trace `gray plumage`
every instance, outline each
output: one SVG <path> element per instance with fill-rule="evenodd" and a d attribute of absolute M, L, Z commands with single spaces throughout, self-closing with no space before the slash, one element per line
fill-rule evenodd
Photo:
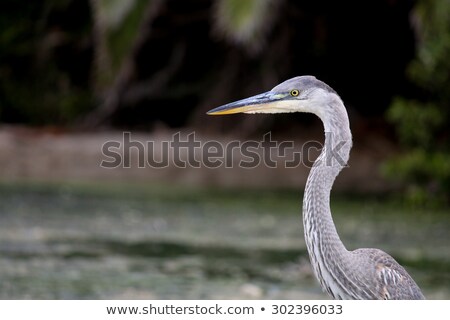
<path fill-rule="evenodd" d="M 324 291 L 336 299 L 425 299 L 420 289 L 404 268 L 389 255 L 378 249 L 359 249 L 352 251 L 347 250 L 340 239 L 333 221 L 330 208 L 330 194 L 335 178 L 347 163 L 352 143 L 352 139 L 347 112 L 341 99 L 331 87 L 312 76 L 303 76 L 290 79 L 278 85 L 268 92 L 219 107 L 208 112 L 209 114 L 256 113 L 310 112 L 315 114 L 322 120 L 325 131 L 325 143 L 321 153 L 314 163 L 307 180 L 303 202 L 303 220 L 306 244 L 314 272 Z"/>

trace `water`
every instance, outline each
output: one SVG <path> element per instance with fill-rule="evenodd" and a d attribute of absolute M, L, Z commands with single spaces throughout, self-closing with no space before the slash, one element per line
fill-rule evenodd
<path fill-rule="evenodd" d="M 300 213 L 301 192 L 185 190 L 181 189 L 119 186 L 69 186 L 45 187 L 39 186 L 1 186 L 0 205 L 0 299 L 326 299 L 313 276 L 305 248 Z M 341 237 L 349 248 L 363 247 L 377 247 L 389 252 L 406 267 L 422 288 L 427 297 L 433 299 L 450 299 L 450 282 L 449 215 L 446 211 L 406 210 L 399 205 L 371 200 L 337 199 L 332 207 Z"/>

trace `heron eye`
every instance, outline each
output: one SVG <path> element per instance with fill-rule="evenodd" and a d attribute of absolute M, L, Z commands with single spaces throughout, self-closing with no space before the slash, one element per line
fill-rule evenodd
<path fill-rule="evenodd" d="M 299 90 L 295 89 L 294 89 L 290 91 L 290 95 L 294 97 L 297 97 L 299 94 Z"/>

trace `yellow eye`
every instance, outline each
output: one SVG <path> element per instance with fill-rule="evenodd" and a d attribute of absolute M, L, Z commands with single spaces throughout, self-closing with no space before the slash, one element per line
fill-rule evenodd
<path fill-rule="evenodd" d="M 297 97 L 299 94 L 299 90 L 295 89 L 294 89 L 290 91 L 290 95 L 294 97 Z"/>

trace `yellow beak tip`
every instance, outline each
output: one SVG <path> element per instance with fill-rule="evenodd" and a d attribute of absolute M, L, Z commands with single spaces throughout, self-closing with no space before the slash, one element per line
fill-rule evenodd
<path fill-rule="evenodd" d="M 215 111 L 213 110 L 207 112 L 207 115 L 223 115 L 240 113 L 245 112 L 247 108 L 243 107 L 236 107 L 238 108 L 233 108 L 222 110 Z"/>

